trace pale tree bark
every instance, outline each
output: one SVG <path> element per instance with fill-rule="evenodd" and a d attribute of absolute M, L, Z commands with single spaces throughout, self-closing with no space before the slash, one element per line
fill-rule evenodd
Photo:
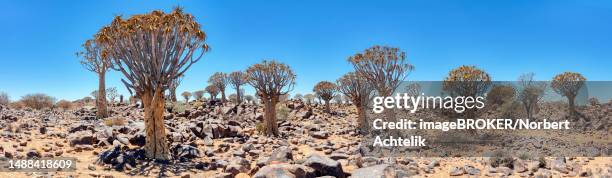
<path fill-rule="evenodd" d="M 106 99 L 105 80 L 105 72 L 101 72 L 100 74 L 99 72 L 99 84 L 98 95 L 96 98 L 96 106 L 97 110 L 96 114 L 96 118 L 100 119 L 108 117 L 107 104 Z"/>
<path fill-rule="evenodd" d="M 362 133 L 366 133 L 370 130 L 369 129 L 366 118 L 366 111 L 364 107 L 362 106 L 357 106 L 356 109 L 357 109 L 358 117 L 357 122 L 358 128 Z"/>
<path fill-rule="evenodd" d="M 98 93 L 96 97 L 96 107 L 97 109 L 96 118 L 100 119 L 108 117 L 107 104 L 106 100 L 105 77 L 106 72 L 112 67 L 112 63 L 108 57 L 102 52 L 102 48 L 99 44 L 92 40 L 87 40 L 82 46 L 84 49 L 84 51 L 78 52 L 76 53 L 78 57 L 84 57 L 80 62 L 84 68 L 88 70 L 97 74 L 99 81 L 99 86 Z"/>

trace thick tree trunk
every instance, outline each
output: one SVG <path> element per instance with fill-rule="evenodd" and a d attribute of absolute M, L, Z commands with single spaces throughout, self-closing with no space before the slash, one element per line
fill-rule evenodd
<path fill-rule="evenodd" d="M 576 114 L 575 105 L 575 96 L 567 96 L 568 100 L 569 109 L 570 115 L 574 116 Z"/>
<path fill-rule="evenodd" d="M 169 154 L 168 145 L 166 139 L 166 132 L 163 117 L 165 100 L 164 102 L 164 96 L 162 91 L 145 91 L 141 97 L 144 107 L 144 111 L 146 139 L 146 143 L 144 147 L 147 157 L 152 159 L 159 160 L 169 160 Z"/>
<path fill-rule="evenodd" d="M 264 119 L 263 123 L 266 131 L 266 135 L 273 136 L 277 136 L 279 131 L 278 130 L 276 115 L 276 110 L 275 105 L 276 107 L 276 101 L 273 99 L 265 99 L 264 101 L 263 99 L 264 105 Z"/>
<path fill-rule="evenodd" d="M 100 74 L 99 72 L 99 84 L 98 95 L 96 98 L 96 107 L 97 109 L 96 118 L 100 119 L 108 117 L 107 104 L 106 100 L 105 83 L 105 72 L 101 72 Z"/>
<path fill-rule="evenodd" d="M 241 96 L 240 87 L 238 84 L 236 87 L 237 94 L 236 92 L 237 96 L 237 104 L 240 104 L 242 100 L 241 101 Z"/>
<path fill-rule="evenodd" d="M 325 111 L 326 113 L 330 113 L 330 100 L 325 100 Z"/>
<path fill-rule="evenodd" d="M 356 105 L 358 116 L 358 121 L 357 119 L 358 125 L 358 129 L 359 133 L 363 134 L 367 133 L 369 129 L 368 126 L 369 126 L 366 119 L 366 111 L 364 107 L 365 106 Z"/>
<path fill-rule="evenodd" d="M 177 101 L 176 92 L 176 88 L 172 87 L 170 88 L 169 97 L 170 101 L 175 102 Z"/>
<path fill-rule="evenodd" d="M 221 100 L 224 104 L 226 101 L 226 99 L 224 89 L 221 91 Z"/>

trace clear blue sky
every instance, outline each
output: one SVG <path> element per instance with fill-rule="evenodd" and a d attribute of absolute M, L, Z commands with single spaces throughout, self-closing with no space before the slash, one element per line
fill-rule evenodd
<path fill-rule="evenodd" d="M 138 1 L 134 0 L 84 1 L 0 1 L 0 90 L 9 93 L 13 101 L 28 93 L 43 92 L 61 99 L 73 100 L 84 97 L 97 88 L 96 75 L 83 69 L 74 54 L 81 49 L 80 45 L 96 33 L 99 28 L 109 23 L 115 15 L 127 16 L 159 9 L 169 11 L 178 4 L 196 17 L 209 37 L 208 42 L 212 49 L 202 60 L 191 68 L 177 92 L 192 91 L 204 88 L 209 75 L 218 71 L 229 72 L 242 69 L 263 59 L 273 58 L 290 65 L 297 75 L 297 84 L 294 92 L 309 93 L 316 82 L 323 80 L 335 81 L 338 77 L 353 69 L 346 61 L 347 57 L 375 44 L 394 46 L 406 51 L 408 60 L 417 68 L 408 76 L 408 80 L 442 80 L 449 70 L 462 64 L 475 65 L 489 72 L 495 80 L 515 80 L 521 73 L 535 72 L 538 80 L 550 80 L 555 74 L 565 71 L 580 72 L 590 80 L 612 80 L 612 1 L 553 0 L 549 1 L 526 0 L 510 1 L 454 1 L 347 1 L 186 1 Z M 115 86 L 123 93 L 127 92 L 119 81 L 121 74 L 112 71 L 108 76 L 107 87 Z M 251 93 L 252 89 L 248 87 L 247 92 Z"/>

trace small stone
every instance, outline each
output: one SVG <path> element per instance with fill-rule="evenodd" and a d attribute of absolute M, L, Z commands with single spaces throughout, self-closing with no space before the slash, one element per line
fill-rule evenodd
<path fill-rule="evenodd" d="M 591 170 L 590 168 L 586 168 L 586 169 L 581 170 L 579 174 L 580 177 L 591 177 L 593 175 Z"/>
<path fill-rule="evenodd" d="M 458 167 L 454 167 L 449 171 L 449 175 L 452 176 L 460 176 L 464 174 L 465 174 L 465 172 L 462 168 Z"/>
<path fill-rule="evenodd" d="M 95 171 L 96 169 L 96 168 L 93 164 L 89 164 L 88 167 L 89 170 Z"/>

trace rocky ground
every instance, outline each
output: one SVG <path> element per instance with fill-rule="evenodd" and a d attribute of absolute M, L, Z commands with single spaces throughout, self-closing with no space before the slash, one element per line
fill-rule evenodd
<path fill-rule="evenodd" d="M 515 157 L 501 154 L 490 157 L 375 157 L 362 154 L 364 148 L 360 144 L 363 137 L 355 133 L 356 115 L 352 106 L 333 106 L 333 114 L 324 114 L 322 106 L 310 106 L 297 102 L 287 102 L 280 110 L 287 112 L 279 117 L 281 137 L 267 137 L 257 133 L 257 124 L 262 118 L 260 107 L 248 104 L 240 105 L 192 102 L 185 108 L 169 107 L 166 115 L 167 137 L 171 145 L 172 162 L 159 163 L 145 159 L 141 147 L 145 141 L 142 111 L 137 105 L 120 105 L 111 107 L 112 117 L 102 120 L 95 120 L 95 109 L 85 107 L 67 111 L 47 111 L 15 110 L 0 106 L 0 125 L 3 129 L 0 136 L 0 159 L 36 158 L 45 157 L 73 157 L 77 159 L 77 171 L 44 173 L 28 172 L 0 172 L 0 177 L 197 177 L 385 177 L 449 177 L 453 176 L 476 177 L 612 177 L 612 157 L 601 157 L 609 154 L 610 138 L 610 119 L 612 104 L 605 104 L 583 109 L 586 114 L 590 111 L 600 114 L 587 114 L 586 118 L 593 118 L 588 123 L 597 125 L 581 133 L 572 133 L 570 139 L 580 140 L 585 137 L 596 137 L 605 144 L 607 148 L 593 147 L 592 157 L 550 157 L 542 158 L 525 156 Z M 538 139 L 547 138 L 534 135 L 534 139 L 527 138 L 507 145 L 518 150 L 527 146 L 537 147 Z M 566 117 L 550 109 L 539 113 L 544 117 Z"/>

